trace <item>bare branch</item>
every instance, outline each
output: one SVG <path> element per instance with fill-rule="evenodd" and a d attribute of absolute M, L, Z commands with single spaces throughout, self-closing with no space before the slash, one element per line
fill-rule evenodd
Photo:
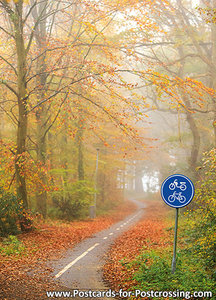
<path fill-rule="evenodd" d="M 30 8 L 27 14 L 26 15 L 25 19 L 23 20 L 23 24 L 25 24 L 32 11 L 36 6 L 38 4 L 37 1 L 35 1 Z"/>
<path fill-rule="evenodd" d="M 3 84 L 10 90 L 18 97 L 18 95 L 16 91 L 4 80 L 1 79 L 0 82 L 1 83 Z"/>
<path fill-rule="evenodd" d="M 39 16 L 34 25 L 34 29 L 33 27 L 29 40 L 28 44 L 26 48 L 26 55 L 29 51 L 33 40 L 34 34 L 35 36 L 35 31 L 39 24 L 39 23 L 42 19 L 42 17 L 47 8 L 47 3 L 48 5 L 47 1 L 43 8 Z"/>
<path fill-rule="evenodd" d="M 13 34 L 9 32 L 1 26 L 0 25 L 0 29 L 5 32 L 5 33 L 13 38 L 15 38 Z"/>
<path fill-rule="evenodd" d="M 0 58 L 8 64 L 14 71 L 17 76 L 17 72 L 14 66 L 9 62 L 7 61 L 9 60 L 7 60 L 2 56 L 0 54 Z"/>

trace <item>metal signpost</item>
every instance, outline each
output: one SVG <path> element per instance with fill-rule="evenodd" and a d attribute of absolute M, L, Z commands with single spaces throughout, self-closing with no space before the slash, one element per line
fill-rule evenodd
<path fill-rule="evenodd" d="M 166 204 L 174 208 L 176 208 L 175 229 L 174 242 L 173 252 L 172 267 L 172 273 L 174 273 L 176 268 L 176 258 L 177 240 L 178 218 L 178 214 L 179 208 L 181 208 L 189 204 L 193 198 L 194 194 L 194 186 L 191 180 L 187 177 L 183 175 L 179 174 L 175 174 L 166 178 L 162 184 L 161 189 L 161 194 L 162 198 Z"/>

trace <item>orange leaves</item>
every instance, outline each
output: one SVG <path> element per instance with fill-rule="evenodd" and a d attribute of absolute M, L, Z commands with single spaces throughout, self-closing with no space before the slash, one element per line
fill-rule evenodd
<path fill-rule="evenodd" d="M 16 149 L 13 142 L 5 142 L 1 141 L 0 146 L 0 166 L 1 164 L 0 170 L 3 175 L 0 180 L 0 185 L 4 187 L 6 190 L 10 188 L 14 191 L 15 189 L 15 165 L 18 165 L 20 169 L 20 173 L 22 176 L 26 176 L 27 180 L 27 185 L 29 189 L 30 194 L 34 193 L 38 188 L 39 186 L 43 188 L 48 191 L 52 190 L 53 186 L 51 178 L 48 174 L 48 170 L 46 166 L 42 165 L 40 162 L 36 162 L 31 155 L 27 152 L 23 152 L 22 155 L 16 155 Z M 42 174 L 47 176 L 48 181 L 47 186 L 43 184 L 40 178 Z M 49 165 L 49 160 L 47 164 Z"/>
<path fill-rule="evenodd" d="M 141 73 L 141 76 L 152 83 L 156 88 L 158 99 L 162 102 L 167 103 L 171 108 L 176 109 L 183 108 L 186 110 L 193 112 L 194 111 L 183 102 L 184 95 L 188 97 L 194 105 L 199 107 L 203 107 L 206 102 L 207 97 L 212 97 L 215 93 L 214 89 L 209 88 L 199 81 L 187 77 L 183 79 L 177 76 L 175 77 L 171 77 L 165 74 L 164 74 L 150 70 L 146 72 Z"/>
<path fill-rule="evenodd" d="M 185 80 L 188 85 L 189 86 L 193 88 L 202 96 L 204 94 L 201 92 L 204 92 L 212 96 L 214 96 L 215 92 L 215 90 L 206 86 L 200 81 L 195 80 L 188 77 Z"/>

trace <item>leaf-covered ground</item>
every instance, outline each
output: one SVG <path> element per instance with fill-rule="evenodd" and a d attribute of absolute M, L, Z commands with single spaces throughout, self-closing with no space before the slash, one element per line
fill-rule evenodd
<path fill-rule="evenodd" d="M 0 299 L 47 299 L 46 295 L 46 291 L 55 290 L 59 290 L 59 287 L 49 280 L 49 275 L 52 270 L 48 266 L 47 262 L 50 260 L 59 259 L 64 253 L 65 249 L 71 248 L 81 241 L 97 232 L 107 228 L 112 224 L 122 219 L 135 210 L 134 204 L 130 203 L 125 203 L 124 205 L 104 217 L 98 217 L 94 220 L 80 221 L 76 221 L 68 223 L 57 222 L 41 223 L 37 224 L 36 228 L 33 232 L 25 234 L 19 234 L 18 239 L 22 242 L 21 246 L 15 243 L 13 252 L 17 251 L 17 254 L 7 255 L 1 252 L 0 257 Z M 4 247 L 1 241 L 0 247 Z"/>
<path fill-rule="evenodd" d="M 163 203 L 159 202 L 152 202 L 148 201 L 147 207 L 144 211 L 142 219 L 132 228 L 121 236 L 115 243 L 107 255 L 107 262 L 104 267 L 104 279 L 108 282 L 112 289 L 117 291 L 121 288 L 124 290 L 130 290 L 131 287 L 137 283 L 135 281 L 130 279 L 137 267 L 135 266 L 129 270 L 126 266 L 130 262 L 143 251 L 146 249 L 162 248 L 166 246 L 170 243 L 169 233 L 165 229 L 167 226 L 165 215 L 167 214 L 167 209 Z"/>

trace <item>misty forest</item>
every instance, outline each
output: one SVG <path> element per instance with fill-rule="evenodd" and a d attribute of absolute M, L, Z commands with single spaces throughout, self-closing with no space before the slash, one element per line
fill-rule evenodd
<path fill-rule="evenodd" d="M 133 198 L 147 204 L 147 211 L 140 224 L 141 228 L 148 228 L 149 232 L 144 236 L 141 229 L 127 238 L 130 244 L 136 245 L 136 249 L 111 250 L 109 264 L 105 266 L 104 275 L 114 289 L 121 285 L 130 291 L 135 285 L 142 289 L 170 290 L 174 289 L 215 291 L 216 283 L 216 115 L 216 0 L 48 0 L 0 0 L 0 234 L 0 262 L 2 273 L 1 285 L 7 284 L 0 295 L 5 299 L 48 299 L 44 296 L 22 297 L 33 285 L 39 286 L 29 274 L 28 281 L 23 267 L 48 258 L 53 250 L 60 251 L 105 228 L 136 210 Z M 184 174 L 191 179 L 195 187 L 195 195 L 191 204 L 180 211 L 179 268 L 185 270 L 175 275 L 168 274 L 173 242 L 174 210 L 167 207 L 161 199 L 160 188 L 164 179 L 173 174 Z M 15 274 L 26 285 L 25 289 L 20 285 L 21 295 L 11 296 Z M 13 269 L 14 261 L 17 261 L 17 270 Z"/>

